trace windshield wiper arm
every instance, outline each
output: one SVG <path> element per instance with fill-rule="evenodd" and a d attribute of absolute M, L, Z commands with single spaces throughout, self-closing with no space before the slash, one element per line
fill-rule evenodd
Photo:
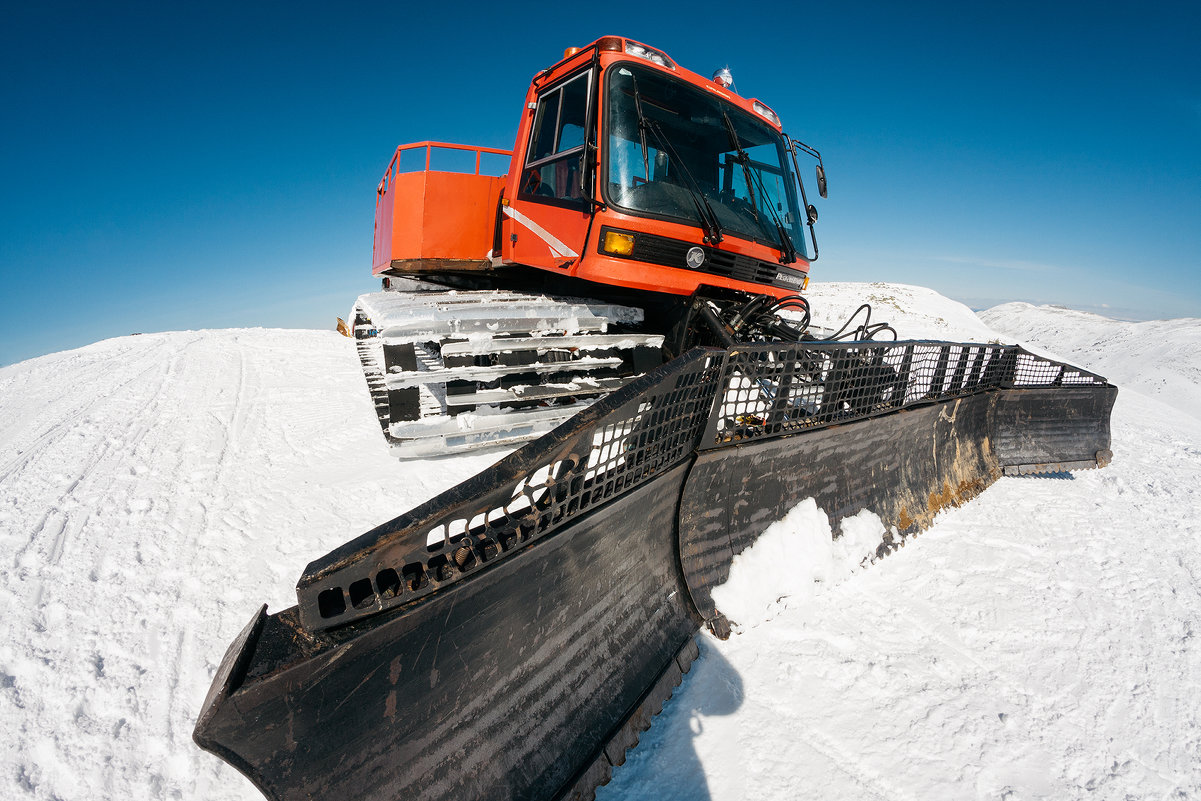
<path fill-rule="evenodd" d="M 685 162 L 681 159 L 668 139 L 663 133 L 657 123 L 648 121 L 647 125 L 663 149 L 667 150 L 674 163 L 680 167 L 686 179 L 685 187 L 689 192 L 696 207 L 701 222 L 705 229 L 705 239 L 711 244 L 715 245 L 721 242 L 724 238 L 721 227 L 714 209 L 708 201 L 699 185 L 693 177 Z"/>
<path fill-rule="evenodd" d="M 750 175 L 750 160 L 748 155 L 742 147 L 732 122 L 723 108 L 722 115 L 730 140 L 736 151 L 739 161 L 742 165 L 750 203 L 757 222 L 758 220 L 758 211 Z"/>
<path fill-rule="evenodd" d="M 798 259 L 795 247 L 783 224 L 778 215 L 769 202 L 764 205 L 775 226 L 782 252 L 780 262 L 786 264 L 793 263 Z M 754 171 L 754 178 L 760 189 L 761 197 L 768 199 L 768 194 L 758 171 Z"/>
<path fill-rule="evenodd" d="M 648 154 L 648 148 L 646 136 L 647 120 L 642 109 L 641 98 L 637 83 L 636 77 L 631 74 L 630 76 L 633 87 L 633 94 L 636 112 L 638 120 L 638 128 L 641 147 L 641 152 L 644 164 L 644 171 L 648 184 L 651 179 Z"/>
<path fill-rule="evenodd" d="M 757 222 L 763 224 L 759 217 L 752 181 L 752 173 L 759 186 L 761 197 L 767 201 L 768 195 L 758 171 L 753 170 L 749 156 L 742 147 L 734 126 L 724 108 L 722 115 L 730 140 L 736 151 L 739 162 L 742 165 L 751 207 Z M 765 208 L 771 217 L 775 227 L 782 253 L 780 263 L 792 263 L 796 261 L 796 253 L 795 248 L 782 223 L 769 202 L 765 202 Z"/>

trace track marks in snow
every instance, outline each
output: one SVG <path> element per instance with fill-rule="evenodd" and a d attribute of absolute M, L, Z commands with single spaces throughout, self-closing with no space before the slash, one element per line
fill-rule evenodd
<path fill-rule="evenodd" d="M 0 568 L 0 730 L 0 776 L 16 780 L 18 797 L 74 799 L 159 798 L 252 799 L 260 796 L 235 771 L 195 748 L 190 739 L 195 717 L 224 649 L 265 595 L 277 609 L 295 602 L 290 589 L 309 559 L 422 501 L 421 486 L 444 489 L 446 477 L 404 482 L 401 466 L 387 454 L 350 342 L 332 333 L 261 331 L 163 333 L 116 340 L 0 369 L 0 419 L 15 422 L 0 429 Z"/>

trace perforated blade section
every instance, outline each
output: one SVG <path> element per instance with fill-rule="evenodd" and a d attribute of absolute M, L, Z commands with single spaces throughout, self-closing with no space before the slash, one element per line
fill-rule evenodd
<path fill-rule="evenodd" d="M 507 458 L 495 467 L 403 517 L 352 542 L 309 566 L 297 587 L 302 622 L 309 631 L 335 627 L 428 596 L 500 560 L 514 557 L 529 544 L 552 535 L 594 508 L 637 487 L 685 460 L 694 449 L 708 420 L 718 381 L 723 352 L 696 352 L 635 381 L 622 392 L 601 400 L 564 427 L 565 435 L 550 434 Z"/>

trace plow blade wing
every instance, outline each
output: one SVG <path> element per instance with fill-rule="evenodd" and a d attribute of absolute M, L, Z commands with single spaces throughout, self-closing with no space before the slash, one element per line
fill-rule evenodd
<path fill-rule="evenodd" d="M 1102 466 L 1109 461 L 1109 413 L 1117 390 L 1096 376 L 1004 346 L 937 343 L 831 345 L 696 350 L 638 379 L 477 476 L 310 564 L 297 586 L 298 606 L 270 616 L 261 610 L 228 650 L 193 733 L 197 742 L 242 771 L 270 799 L 340 799 L 591 798 L 681 679 L 697 653 L 692 634 L 705 622 L 723 634 L 723 619 L 709 592 L 727 578 L 732 558 L 801 500 L 814 497 L 833 522 L 870 508 L 901 537 L 928 524 L 940 508 L 971 498 L 1003 474 Z"/>

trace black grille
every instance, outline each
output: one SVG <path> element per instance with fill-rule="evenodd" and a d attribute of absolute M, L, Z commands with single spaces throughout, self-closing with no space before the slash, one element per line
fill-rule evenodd
<path fill-rule="evenodd" d="M 704 245 L 697 246 L 692 243 L 644 233 L 634 233 L 635 243 L 632 253 L 628 259 L 715 275 L 733 280 L 798 290 L 804 279 L 804 273 L 784 267 L 777 263 L 760 261 L 747 256 Z M 694 271 L 686 265 L 686 254 L 693 246 L 700 247 L 705 253 L 705 262 Z M 793 282 L 777 280 L 777 274 L 789 275 L 795 278 Z M 603 228 L 599 240 L 603 245 L 605 232 L 612 229 Z M 614 256 L 599 249 L 603 255 Z"/>

